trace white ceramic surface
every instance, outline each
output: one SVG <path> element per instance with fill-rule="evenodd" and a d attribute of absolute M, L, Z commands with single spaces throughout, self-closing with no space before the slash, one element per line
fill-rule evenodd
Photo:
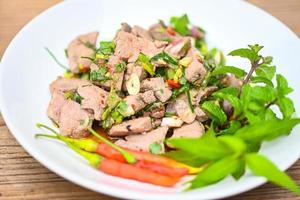
<path fill-rule="evenodd" d="M 95 191 L 122 198 L 133 199 L 173 199 L 213 199 L 225 197 L 243 192 L 258 186 L 266 181 L 262 178 L 255 177 L 248 173 L 241 180 L 237 182 L 229 178 L 213 186 L 188 192 L 181 192 L 179 187 L 169 189 L 109 176 L 93 169 L 81 158 L 77 156 L 63 145 L 57 142 L 46 140 L 36 140 L 33 135 L 38 131 L 35 127 L 36 122 L 50 123 L 46 115 L 46 109 L 50 98 L 48 86 L 62 71 L 43 49 L 44 45 L 48 47 L 56 54 L 58 59 L 65 63 L 64 50 L 70 40 L 79 34 L 95 30 L 100 31 L 100 40 L 111 39 L 122 21 L 147 27 L 158 19 L 168 20 L 170 16 L 187 13 L 193 23 L 202 27 L 207 31 L 207 38 L 210 45 L 219 47 L 227 53 L 231 50 L 255 43 L 263 44 L 265 47 L 263 53 L 274 56 L 274 62 L 278 67 L 278 71 L 285 75 L 295 90 L 291 96 L 295 101 L 295 105 L 298 113 L 300 109 L 299 93 L 300 89 L 299 72 L 299 59 L 300 45 L 299 38 L 280 22 L 261 10 L 243 1 L 231 0 L 155 0 L 147 1 L 125 0 L 80 0 L 70 0 L 59 4 L 47 10 L 27 24 L 16 36 L 7 49 L 1 61 L 0 76 L 0 99 L 1 111 L 7 125 L 18 141 L 31 155 L 52 171 L 77 184 Z M 263 146 L 262 153 L 268 156 L 282 169 L 286 169 L 298 159 L 300 154 L 300 138 L 299 127 L 297 127 L 290 136 L 278 139 Z M 228 59 L 229 64 L 237 64 L 246 65 L 242 61 Z"/>

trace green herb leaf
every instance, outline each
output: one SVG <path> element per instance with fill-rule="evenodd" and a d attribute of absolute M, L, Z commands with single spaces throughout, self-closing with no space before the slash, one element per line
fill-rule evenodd
<path fill-rule="evenodd" d="M 110 78 L 106 76 L 107 72 L 108 72 L 107 68 L 103 67 L 99 67 L 99 69 L 98 70 L 94 70 L 90 71 L 90 80 L 93 81 L 101 81 L 99 82 L 104 81 L 102 82 L 109 80 L 110 80 Z"/>
<path fill-rule="evenodd" d="M 295 110 L 293 102 L 290 98 L 286 97 L 279 97 L 277 101 L 278 106 L 284 118 L 290 118 L 295 112 Z"/>
<path fill-rule="evenodd" d="M 300 190 L 298 186 L 287 174 L 283 172 L 275 165 L 268 159 L 265 156 L 254 153 L 253 153 L 245 155 L 247 165 L 254 174 L 258 176 L 262 176 L 268 179 L 268 181 L 290 190 L 290 191 L 294 192 L 299 195 L 300 195 Z"/>
<path fill-rule="evenodd" d="M 240 113 L 241 115 L 242 109 L 242 105 L 240 101 L 237 97 L 233 96 L 233 95 L 221 93 L 220 91 L 216 93 L 213 93 L 213 96 L 216 97 L 223 99 L 228 101 L 234 109 L 233 117 L 235 117 L 239 115 Z"/>
<path fill-rule="evenodd" d="M 179 33 L 179 34 L 184 36 L 189 34 L 190 32 L 189 27 L 188 29 L 189 21 L 188 17 L 185 13 L 183 16 L 179 17 L 171 17 L 170 22 L 173 27 L 175 30 L 175 31 Z"/>
<path fill-rule="evenodd" d="M 175 148 L 194 154 L 203 159 L 210 160 L 216 160 L 224 157 L 231 154 L 232 153 L 230 149 L 224 144 L 221 141 L 214 137 L 202 137 L 198 139 L 185 138 L 181 138 L 171 139 L 167 140 L 167 144 Z"/>
<path fill-rule="evenodd" d="M 235 75 L 237 77 L 242 77 L 246 75 L 246 72 L 243 70 L 236 67 L 230 66 L 222 66 L 215 68 L 211 74 L 212 76 L 224 74 L 230 73 Z"/>
<path fill-rule="evenodd" d="M 250 102 L 251 98 L 251 94 L 252 88 L 249 84 L 245 84 L 245 86 L 244 84 L 241 91 L 240 100 L 242 104 L 244 112 L 245 111 L 247 110 L 248 103 Z"/>
<path fill-rule="evenodd" d="M 255 71 L 257 76 L 263 77 L 268 79 L 271 80 L 272 80 L 274 76 L 276 71 L 276 67 L 275 66 L 261 65 L 258 67 L 257 67 Z"/>
<path fill-rule="evenodd" d="M 172 151 L 166 152 L 166 153 L 162 155 L 165 156 L 169 158 L 173 159 L 179 162 L 184 163 L 191 166 L 198 167 L 208 162 L 209 160 L 203 158 L 198 156 L 197 154 L 193 154 L 182 150 L 175 150 L 177 151 Z"/>
<path fill-rule="evenodd" d="M 221 109 L 219 105 L 212 101 L 206 101 L 202 104 L 202 108 L 207 111 L 211 119 L 212 119 L 218 123 L 220 124 L 224 124 L 227 120 L 227 117 L 223 110 Z"/>
<path fill-rule="evenodd" d="M 114 52 L 115 46 L 114 42 L 110 41 L 101 41 L 100 43 L 100 47 L 98 51 L 99 51 L 103 54 L 106 55 L 110 55 Z"/>
<path fill-rule="evenodd" d="M 233 135 L 235 132 L 241 128 L 241 123 L 238 121 L 230 121 L 229 128 L 222 130 L 217 134 L 220 135 Z"/>
<path fill-rule="evenodd" d="M 251 101 L 253 101 L 255 100 L 261 103 L 262 104 L 268 103 L 272 101 L 276 98 L 276 92 L 274 88 L 269 86 L 270 85 L 265 85 L 267 86 L 256 86 L 252 87 L 251 94 Z"/>
<path fill-rule="evenodd" d="M 233 176 L 235 180 L 239 180 L 245 173 L 246 164 L 245 160 L 240 160 L 236 169 L 232 174 L 232 176 Z"/>
<path fill-rule="evenodd" d="M 284 76 L 280 74 L 278 74 L 276 75 L 277 87 L 277 92 L 278 96 L 284 96 L 292 92 L 293 90 L 292 88 L 288 86 L 288 83 Z"/>
<path fill-rule="evenodd" d="M 117 64 L 114 66 L 115 72 L 119 73 L 125 71 L 127 67 L 126 63 L 123 61 L 121 61 L 121 62 Z"/>
<path fill-rule="evenodd" d="M 258 57 L 258 54 L 253 50 L 245 48 L 240 48 L 242 49 L 237 49 L 230 52 L 228 55 L 235 56 L 237 56 L 249 59 L 252 62 L 256 61 Z"/>
<path fill-rule="evenodd" d="M 164 52 L 163 52 L 161 53 L 160 53 L 154 56 L 150 59 L 150 62 L 153 62 L 161 60 L 167 63 L 167 64 L 176 65 L 178 64 L 178 61 L 174 58 L 168 54 Z"/>
<path fill-rule="evenodd" d="M 271 81 L 267 78 L 261 76 L 257 76 L 255 77 L 251 77 L 251 82 L 254 83 L 264 83 L 269 86 L 272 87 L 274 87 L 273 83 L 271 82 L 273 81 Z"/>
<path fill-rule="evenodd" d="M 202 171 L 191 181 L 190 180 L 191 185 L 189 189 L 199 188 L 202 187 L 213 184 L 223 179 L 227 176 L 231 174 L 236 171 L 236 170 L 239 166 L 239 160 L 234 156 L 230 156 L 222 159 L 211 164 Z"/>
<path fill-rule="evenodd" d="M 237 155 L 241 155 L 246 152 L 247 148 L 246 143 L 240 138 L 233 136 L 222 136 L 218 137 L 218 141 L 219 140 L 226 145 Z"/>
<path fill-rule="evenodd" d="M 140 52 L 138 59 L 138 60 L 141 64 L 144 69 L 152 76 L 155 74 L 154 67 L 151 63 L 150 60 L 145 54 L 141 53 Z"/>
<path fill-rule="evenodd" d="M 232 95 L 233 96 L 237 97 L 239 93 L 239 89 L 235 87 L 227 87 L 223 88 L 213 93 L 213 95 L 218 95 L 219 93 Z"/>
<path fill-rule="evenodd" d="M 149 145 L 149 151 L 153 154 L 159 154 L 157 153 L 161 152 L 162 148 L 161 144 L 157 142 L 155 142 Z"/>
<path fill-rule="evenodd" d="M 265 140 L 269 141 L 273 139 L 282 135 L 290 133 L 293 127 L 300 123 L 300 118 L 294 119 L 273 120 L 265 121 L 261 121 L 257 123 L 248 125 L 238 130 L 235 135 L 241 138 L 246 141 L 253 142 L 261 142 Z"/>

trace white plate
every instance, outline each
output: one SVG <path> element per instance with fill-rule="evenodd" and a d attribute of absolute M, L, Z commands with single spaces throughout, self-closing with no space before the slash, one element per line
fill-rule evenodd
<path fill-rule="evenodd" d="M 262 178 L 258 178 L 248 174 L 237 182 L 229 178 L 213 186 L 188 192 L 180 192 L 179 188 L 168 189 L 110 176 L 97 171 L 91 167 L 79 157 L 58 142 L 46 140 L 36 140 L 33 135 L 38 131 L 35 127 L 36 122 L 50 123 L 46 116 L 46 109 L 50 98 L 48 88 L 49 83 L 63 72 L 44 51 L 43 47 L 47 46 L 57 55 L 58 59 L 66 63 L 64 56 L 64 49 L 70 41 L 79 34 L 95 30 L 100 31 L 100 39 L 111 39 L 123 20 L 131 24 L 136 24 L 146 27 L 160 18 L 166 20 L 171 16 L 187 13 L 193 23 L 202 26 L 207 32 L 207 38 L 210 45 L 216 45 L 227 53 L 236 48 L 244 47 L 248 44 L 259 43 L 265 46 L 263 53 L 274 56 L 274 62 L 278 67 L 278 71 L 284 74 L 288 79 L 295 92 L 291 95 L 295 102 L 296 109 L 299 113 L 300 101 L 296 97 L 300 90 L 299 71 L 299 58 L 300 46 L 298 37 L 277 20 L 259 9 L 242 1 L 232 0 L 227 1 L 215 0 L 206 1 L 178 0 L 154 0 L 148 1 L 122 0 L 98 1 L 94 0 L 84 1 L 73 0 L 63 2 L 49 9 L 34 19 L 19 32 L 7 49 L 2 59 L 0 78 L 0 100 L 2 114 L 9 128 L 22 146 L 34 157 L 51 170 L 69 180 L 82 186 L 98 192 L 118 197 L 132 199 L 182 199 L 213 199 L 225 197 L 243 192 L 258 186 L 266 181 Z M 282 169 L 286 169 L 290 166 L 299 158 L 300 150 L 300 142 L 299 127 L 289 136 L 264 145 L 262 152 L 273 160 Z"/>

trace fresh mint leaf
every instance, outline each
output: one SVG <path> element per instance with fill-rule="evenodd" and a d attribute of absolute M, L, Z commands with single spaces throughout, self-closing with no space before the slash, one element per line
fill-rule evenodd
<path fill-rule="evenodd" d="M 215 68 L 211 74 L 213 76 L 224 74 L 231 73 L 229 74 L 233 74 L 237 77 L 244 77 L 246 74 L 247 73 L 243 70 L 236 67 L 230 66 L 221 66 L 216 68 Z"/>
<path fill-rule="evenodd" d="M 283 135 L 290 133 L 293 127 L 300 123 L 300 119 L 299 118 L 295 118 L 295 119 L 272 120 L 266 121 L 261 121 L 257 123 L 248 125 L 238 130 L 235 134 L 235 136 L 237 136 L 241 138 L 246 141 L 253 142 L 257 142 L 268 141 L 280 136 Z"/>
<path fill-rule="evenodd" d="M 273 60 L 273 57 L 271 56 L 265 56 L 267 57 L 263 57 L 263 62 L 266 64 L 271 64 Z"/>
<path fill-rule="evenodd" d="M 258 58 L 258 54 L 253 50 L 245 48 L 240 48 L 242 49 L 237 49 L 230 52 L 228 55 L 233 56 L 238 56 L 243 58 L 247 58 L 248 59 L 252 62 L 256 61 Z"/>
<path fill-rule="evenodd" d="M 292 116 L 295 112 L 294 104 L 292 100 L 290 98 L 286 97 L 279 97 L 277 101 L 277 104 L 283 116 L 283 118 L 288 118 L 292 117 Z"/>
<path fill-rule="evenodd" d="M 251 82 L 254 83 L 263 83 L 271 87 L 274 87 L 274 83 L 273 85 L 272 81 L 265 77 L 261 76 L 254 76 L 256 77 L 251 77 Z"/>
<path fill-rule="evenodd" d="M 239 115 L 240 113 L 241 115 L 242 109 L 242 105 L 240 101 L 237 97 L 234 96 L 229 94 L 226 94 L 218 92 L 217 93 L 213 93 L 213 96 L 216 97 L 223 99 L 228 101 L 234 109 L 233 117 L 235 117 Z"/>
<path fill-rule="evenodd" d="M 250 102 L 251 98 L 251 94 L 252 88 L 249 84 L 245 84 L 245 86 L 244 84 L 241 90 L 240 100 L 242 104 L 244 112 L 245 111 L 247 110 L 248 103 Z"/>
<path fill-rule="evenodd" d="M 255 100 L 261 103 L 262 104 L 268 103 L 272 101 L 276 98 L 276 92 L 274 88 L 267 85 L 265 86 L 256 86 L 252 87 L 251 94 L 251 101 L 253 101 Z"/>
<path fill-rule="evenodd" d="M 256 53 L 257 53 L 264 47 L 257 44 L 254 45 L 248 45 L 250 49 L 254 51 Z"/>
<path fill-rule="evenodd" d="M 276 75 L 277 87 L 277 92 L 278 96 L 284 96 L 292 92 L 293 90 L 292 88 L 288 86 L 288 83 L 284 76 L 280 74 L 278 74 Z"/>
<path fill-rule="evenodd" d="M 188 17 L 185 13 L 183 16 L 177 17 L 171 17 L 170 22 L 170 23 L 176 32 L 178 32 L 180 35 L 185 36 L 189 34 L 190 32 L 189 27 L 188 29 L 189 21 Z"/>
<path fill-rule="evenodd" d="M 274 66 L 270 66 L 263 64 L 265 65 L 260 65 L 260 66 L 256 68 L 255 72 L 257 76 L 266 78 L 270 80 L 272 80 L 274 76 L 276 71 L 276 67 Z"/>
<path fill-rule="evenodd" d="M 235 87 L 226 87 L 221 89 L 220 89 L 212 94 L 214 95 L 218 95 L 219 93 L 232 95 L 233 96 L 237 97 L 239 93 L 239 89 Z"/>
<path fill-rule="evenodd" d="M 206 101 L 202 104 L 202 108 L 206 111 L 208 112 L 209 117 L 215 121 L 219 124 L 223 124 L 227 121 L 227 117 L 226 115 L 219 105 L 212 101 Z"/>
<path fill-rule="evenodd" d="M 258 176 L 262 176 L 266 178 L 269 181 L 280 186 L 290 190 L 290 191 L 294 192 L 299 195 L 300 195 L 300 190 L 298 186 L 287 174 L 283 172 L 267 158 L 265 156 L 257 154 L 258 153 L 250 153 L 252 154 L 248 154 L 245 156 L 247 165 L 254 174 Z"/>
<path fill-rule="evenodd" d="M 250 153 L 258 152 L 260 150 L 261 144 L 260 142 L 248 142 L 247 145 L 247 152 Z"/>
<path fill-rule="evenodd" d="M 233 136 L 219 136 L 218 139 L 219 140 L 227 146 L 236 154 L 241 155 L 246 152 L 247 148 L 246 144 L 241 138 Z"/>
<path fill-rule="evenodd" d="M 241 128 L 241 123 L 238 121 L 230 121 L 229 128 L 221 130 L 218 134 L 219 135 L 232 135 L 238 130 Z"/>
<path fill-rule="evenodd" d="M 197 155 L 203 159 L 212 160 L 217 160 L 231 154 L 232 153 L 230 149 L 224 144 L 221 141 L 214 137 L 202 137 L 198 139 L 186 138 L 181 138 L 171 139 L 167 140 L 167 144 L 175 148 Z"/>
<path fill-rule="evenodd" d="M 223 158 L 221 160 L 214 162 L 206 167 L 203 171 L 202 171 L 191 181 L 190 182 L 191 184 L 189 189 L 200 188 L 209 185 L 213 184 L 223 179 L 229 175 L 236 171 L 236 170 L 239 166 L 239 160 L 235 157 L 237 156 L 231 156 Z"/>

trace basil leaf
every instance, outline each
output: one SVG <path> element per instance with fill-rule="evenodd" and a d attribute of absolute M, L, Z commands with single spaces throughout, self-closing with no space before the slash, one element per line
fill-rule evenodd
<path fill-rule="evenodd" d="M 241 115 L 242 109 L 242 104 L 241 104 L 239 99 L 236 97 L 229 94 L 224 94 L 219 92 L 217 93 L 213 93 L 213 96 L 216 97 L 223 99 L 228 101 L 234 109 L 234 111 L 233 116 L 235 117 L 239 115 L 240 113 Z"/>
<path fill-rule="evenodd" d="M 255 62 L 253 61 L 257 60 L 258 56 L 258 54 L 254 51 L 250 49 L 244 48 L 239 48 L 241 49 L 237 49 L 232 51 L 227 55 L 235 56 L 239 56 L 240 57 L 249 59 L 251 62 Z"/>
<path fill-rule="evenodd" d="M 255 76 L 257 77 L 251 77 L 251 82 L 256 83 L 263 83 L 271 87 L 274 87 L 274 84 L 268 79 L 264 77 L 260 76 Z"/>
<path fill-rule="evenodd" d="M 265 156 L 254 153 L 250 153 L 252 154 L 248 154 L 245 156 L 247 165 L 254 174 L 258 176 L 262 176 L 268 179 L 268 181 L 290 190 L 290 191 L 294 192 L 299 195 L 300 195 L 300 190 L 298 186 L 287 174 L 283 172 L 275 165 L 268 159 Z"/>
<path fill-rule="evenodd" d="M 295 112 L 295 110 L 293 102 L 290 98 L 286 97 L 279 97 L 277 101 L 278 106 L 283 116 L 283 118 L 290 118 Z"/>
<path fill-rule="evenodd" d="M 190 180 L 191 186 L 188 188 L 191 189 L 198 188 L 213 184 L 223 179 L 227 176 L 231 174 L 236 171 L 236 170 L 239 166 L 239 160 L 234 156 L 229 156 L 211 164 L 202 171 L 191 181 Z"/>
<path fill-rule="evenodd" d="M 188 17 L 185 13 L 183 16 L 179 17 L 171 17 L 170 22 L 173 27 L 175 30 L 175 31 L 179 33 L 179 34 L 184 36 L 189 34 L 190 32 L 189 27 L 188 29 L 189 21 Z"/>
<path fill-rule="evenodd" d="M 215 69 L 211 74 L 212 76 L 224 74 L 230 73 L 235 75 L 237 77 L 242 77 L 246 75 L 246 72 L 243 70 L 236 67 L 230 66 L 222 66 L 215 68 Z"/>
<path fill-rule="evenodd" d="M 256 68 L 255 72 L 257 76 L 263 77 L 268 79 L 271 80 L 272 80 L 274 76 L 276 71 L 276 67 L 275 66 L 261 65 L 260 66 Z"/>
<path fill-rule="evenodd" d="M 294 90 L 288 86 L 288 83 L 284 76 L 280 75 L 282 74 L 278 74 L 276 75 L 277 87 L 277 92 L 278 96 L 283 96 L 288 94 L 292 92 Z"/>
<path fill-rule="evenodd" d="M 253 142 L 260 142 L 266 140 L 268 141 L 285 134 L 289 134 L 293 127 L 299 123 L 300 123 L 300 118 L 296 118 L 294 119 L 273 120 L 267 121 L 261 121 L 257 123 L 250 125 L 245 126 L 237 131 L 235 135 L 241 138 L 246 141 Z"/>
<path fill-rule="evenodd" d="M 212 119 L 218 123 L 220 124 L 224 124 L 227 120 L 227 117 L 223 110 L 221 109 L 219 105 L 215 104 L 215 102 L 211 101 L 206 101 L 202 104 L 202 108 L 207 111 L 211 119 Z"/>
<path fill-rule="evenodd" d="M 194 154 L 203 159 L 212 160 L 216 160 L 228 155 L 231 154 L 231 150 L 225 145 L 215 137 L 202 137 L 198 139 L 186 138 L 177 138 L 167 140 L 167 144 L 175 148 Z"/>

